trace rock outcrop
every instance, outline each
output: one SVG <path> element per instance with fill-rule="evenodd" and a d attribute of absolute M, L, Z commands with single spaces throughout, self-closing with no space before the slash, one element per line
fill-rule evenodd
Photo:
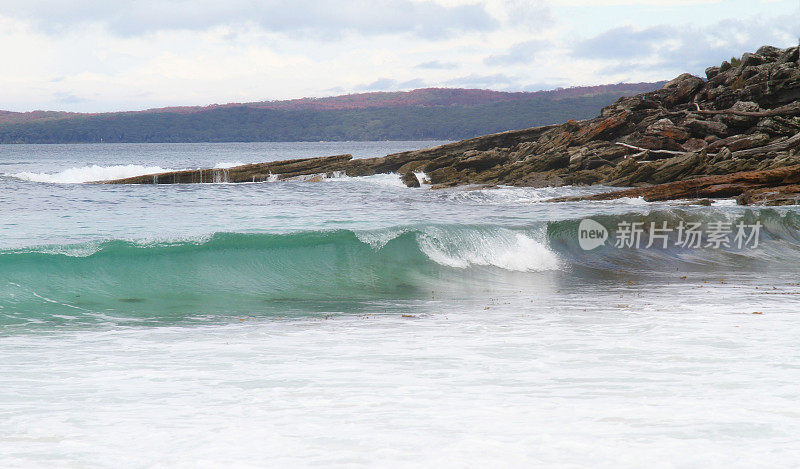
<path fill-rule="evenodd" d="M 590 200 L 612 200 L 610 199 L 640 197 L 647 201 L 663 201 L 679 199 L 700 199 L 737 197 L 737 201 L 744 204 L 763 203 L 770 205 L 795 205 L 800 203 L 800 165 L 793 165 L 768 170 L 739 172 L 731 174 L 702 177 L 650 186 L 596 194 L 585 196 L 552 198 L 551 202 L 564 202 Z"/>
<path fill-rule="evenodd" d="M 800 164 L 800 59 L 797 46 L 784 50 L 766 46 L 737 60 L 706 69 L 706 79 L 683 73 L 659 90 L 622 99 L 603 109 L 598 118 L 489 135 L 422 150 L 399 153 L 378 158 L 358 159 L 345 155 L 248 165 L 222 170 L 184 171 L 122 179 L 110 183 L 170 183 L 227 181 L 234 182 L 303 178 L 339 173 L 354 176 L 391 172 L 400 173 L 410 187 L 420 183 L 414 172 L 424 172 L 434 188 L 471 184 L 533 186 L 576 184 L 601 184 L 613 186 L 648 186 L 726 176 L 737 182 L 736 190 L 716 190 L 693 194 L 666 191 L 672 198 L 697 197 L 739 197 L 740 203 L 784 203 L 798 184 L 783 184 L 771 191 L 769 182 L 745 187 L 752 175 L 762 172 L 767 182 L 774 173 Z"/>

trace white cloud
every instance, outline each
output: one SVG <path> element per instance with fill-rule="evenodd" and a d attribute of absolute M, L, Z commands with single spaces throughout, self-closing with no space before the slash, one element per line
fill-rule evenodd
<path fill-rule="evenodd" d="M 272 32 L 287 32 L 317 36 L 330 36 L 352 31 L 367 35 L 408 32 L 430 37 L 437 37 L 468 28 L 476 30 L 488 30 L 498 27 L 495 19 L 478 3 L 448 6 L 431 1 L 395 0 L 330 0 L 326 1 L 310 0 L 164 0 L 84 0 L 77 2 L 58 0 L 4 0 L 2 11 L 4 15 L 27 19 L 37 26 L 49 31 L 65 31 L 77 25 L 100 24 L 117 34 L 134 35 L 167 30 L 204 30 L 218 26 L 252 24 Z"/>
<path fill-rule="evenodd" d="M 684 70 L 695 71 L 768 42 L 783 46 L 793 43 L 799 33 L 800 11 L 780 9 L 787 3 L 737 2 L 737 9 L 711 5 L 720 16 L 714 21 L 693 22 L 694 8 L 710 9 L 708 2 L 684 1 L 679 15 L 661 18 L 658 13 L 676 2 L 611 0 L 592 1 L 484 0 L 328 0 L 133 1 L 2 0 L 0 7 L 0 61 L 11 66 L 0 67 L 0 107 L 27 111 L 35 108 L 95 111 L 279 99 L 378 89 L 393 90 L 432 86 L 488 87 L 513 90 L 537 88 L 543 83 L 565 86 L 668 79 Z M 630 11 L 649 12 L 648 22 L 615 13 L 627 11 L 626 4 L 636 4 Z M 563 5 L 582 11 L 586 24 L 564 13 Z M 603 5 L 616 5 L 613 15 Z"/>
<path fill-rule="evenodd" d="M 791 14 L 769 18 L 727 19 L 703 28 L 685 24 L 638 28 L 631 26 L 622 26 L 578 42 L 573 49 L 573 56 L 588 59 L 607 59 L 600 73 L 629 77 L 631 71 L 666 73 L 666 77 L 687 71 L 700 75 L 707 68 L 733 56 L 739 56 L 746 51 L 753 51 L 765 44 L 785 47 L 795 44 L 800 34 L 800 10 Z"/>

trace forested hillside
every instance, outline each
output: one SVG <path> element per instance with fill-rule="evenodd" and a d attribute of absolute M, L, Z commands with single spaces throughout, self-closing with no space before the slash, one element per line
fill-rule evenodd
<path fill-rule="evenodd" d="M 147 111 L 100 114 L 74 114 L 53 118 L 49 112 L 44 119 L 0 123 L 0 143 L 172 142 L 397 140 L 410 139 L 461 139 L 501 131 L 549 124 L 570 119 L 583 119 L 595 116 L 603 106 L 610 104 L 620 97 L 658 88 L 661 83 L 611 85 L 533 93 L 506 93 L 483 90 L 428 89 L 402 93 L 372 93 L 328 98 L 198 107 L 156 109 Z"/>

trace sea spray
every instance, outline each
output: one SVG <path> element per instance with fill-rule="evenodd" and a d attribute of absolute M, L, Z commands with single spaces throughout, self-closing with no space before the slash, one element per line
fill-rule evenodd
<path fill-rule="evenodd" d="M 173 169 L 167 169 L 156 166 L 147 166 L 132 164 L 125 165 L 101 166 L 95 165 L 72 168 L 53 173 L 18 172 L 9 175 L 18 179 L 35 182 L 65 184 L 72 184 L 117 179 L 149 174 L 159 173 L 173 171 Z"/>

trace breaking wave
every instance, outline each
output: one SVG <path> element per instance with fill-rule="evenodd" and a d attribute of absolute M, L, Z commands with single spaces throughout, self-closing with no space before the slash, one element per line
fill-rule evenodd
<path fill-rule="evenodd" d="M 568 288 L 581 281 L 613 280 L 620 272 L 662 279 L 690 272 L 750 274 L 761 271 L 793 271 L 800 262 L 800 217 L 794 212 L 763 211 L 743 213 L 728 222 L 744 221 L 763 225 L 757 249 L 714 248 L 682 249 L 670 243 L 670 248 L 619 249 L 609 243 L 593 251 L 582 250 L 576 237 L 580 219 L 547 222 L 525 227 L 444 225 L 408 226 L 369 231 L 334 230 L 271 234 L 217 233 L 204 238 L 162 242 L 109 241 L 0 251 L 0 323 L 77 314 L 112 314 L 199 315 L 263 311 L 280 302 L 347 301 L 427 298 L 432 294 L 477 292 L 482 295 L 492 291 L 533 292 L 556 280 Z M 609 239 L 616 237 L 615 226 L 622 222 L 677 224 L 681 221 L 713 222 L 731 214 L 675 211 L 619 215 L 599 215 L 591 218 L 609 229 Z"/>
<path fill-rule="evenodd" d="M 103 166 L 95 165 L 80 167 L 75 167 L 54 173 L 45 173 L 23 172 L 12 174 L 9 176 L 19 179 L 33 182 L 63 184 L 76 184 L 90 182 L 127 178 L 142 175 L 173 171 L 172 169 L 167 169 L 156 166 L 147 166 L 130 164 L 126 165 Z"/>
<path fill-rule="evenodd" d="M 560 268 L 557 257 L 535 238 L 538 230 L 514 230 L 503 228 L 450 226 L 362 232 L 344 230 L 270 234 L 218 233 L 206 238 L 167 242 L 140 243 L 120 240 L 83 244 L 0 251 L 0 313 L 32 313 L 44 310 L 99 312 L 119 311 L 194 311 L 207 312 L 260 310 L 269 302 L 341 299 L 410 298 L 429 294 L 431 290 L 461 285 L 467 271 L 491 269 L 513 272 L 541 272 Z"/>

